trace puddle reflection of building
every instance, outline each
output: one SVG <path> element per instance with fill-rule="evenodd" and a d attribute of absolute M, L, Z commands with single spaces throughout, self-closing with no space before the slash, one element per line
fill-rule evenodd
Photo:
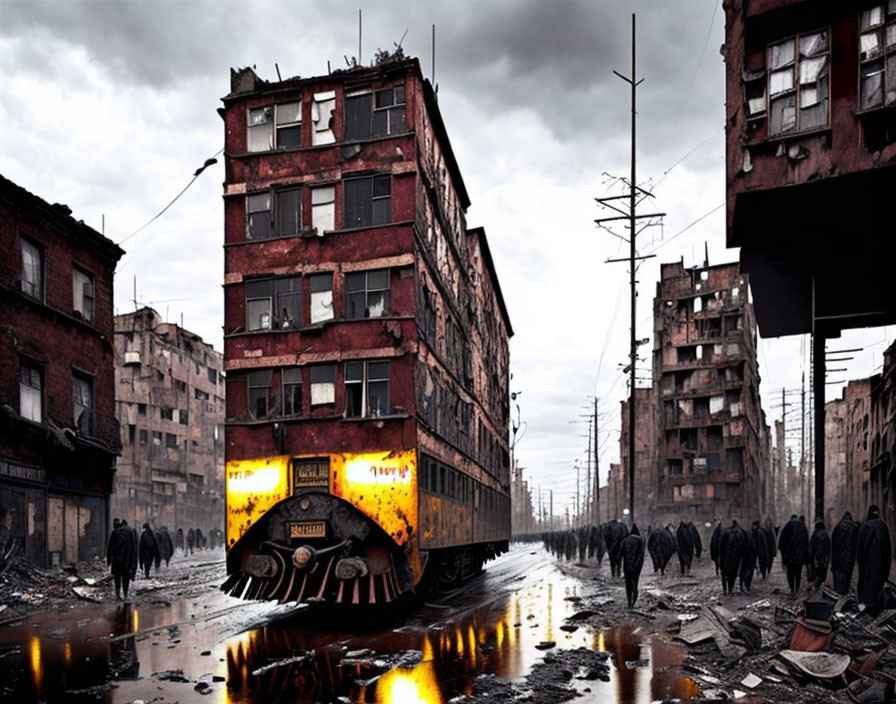
<path fill-rule="evenodd" d="M 109 645 L 109 655 L 108 664 L 110 676 L 116 679 L 127 680 L 139 679 L 140 664 L 137 655 L 135 634 L 139 631 L 139 614 L 137 609 L 125 604 L 121 604 L 116 614 L 113 624 L 121 635 L 111 639 Z"/>
<path fill-rule="evenodd" d="M 638 668 L 629 668 L 625 663 L 639 660 L 641 651 L 641 638 L 631 627 L 623 626 L 603 632 L 605 648 L 612 653 L 612 660 L 616 670 L 615 677 L 617 688 L 617 703 L 622 704 L 636 704 L 638 687 Z"/>

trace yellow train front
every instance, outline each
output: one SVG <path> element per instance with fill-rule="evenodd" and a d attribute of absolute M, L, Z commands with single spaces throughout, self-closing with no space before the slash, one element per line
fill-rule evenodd
<path fill-rule="evenodd" d="M 510 497 L 450 466 L 416 450 L 382 452 L 301 457 L 285 455 L 227 462 L 226 469 L 228 577 L 221 590 L 237 597 L 300 603 L 321 602 L 348 605 L 386 604 L 418 591 L 425 576 L 443 587 L 453 585 L 479 572 L 484 562 L 507 549 L 510 530 Z"/>

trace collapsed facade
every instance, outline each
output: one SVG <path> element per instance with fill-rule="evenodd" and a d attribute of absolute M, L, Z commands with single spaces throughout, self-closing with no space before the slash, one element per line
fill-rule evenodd
<path fill-rule="evenodd" d="M 121 428 L 122 446 L 111 503 L 113 516 L 126 519 L 132 525 L 139 526 L 148 521 L 155 527 L 165 525 L 169 530 L 199 528 L 208 536 L 213 529 L 224 530 L 224 454 L 223 450 L 224 386 L 222 355 L 198 336 L 175 324 L 163 322 L 161 317 L 153 308 L 143 307 L 136 312 L 115 316 L 116 406 Z"/>
<path fill-rule="evenodd" d="M 469 199 L 430 83 L 422 78 L 418 60 L 398 60 L 371 68 L 360 67 L 312 78 L 266 82 L 248 68 L 232 72 L 231 89 L 220 112 L 226 129 L 224 367 L 227 373 L 225 457 L 227 463 L 228 545 L 232 546 L 274 504 L 238 493 L 254 460 L 290 473 L 285 495 L 313 490 L 327 501 L 377 519 L 401 547 L 413 573 L 418 574 L 424 562 L 415 550 L 438 550 L 459 543 L 506 545 L 510 527 L 509 404 L 508 340 L 512 331 L 484 230 L 465 226 Z M 409 484 L 412 492 L 386 506 L 379 485 Z"/>
<path fill-rule="evenodd" d="M 109 515 L 108 502 L 120 446 L 119 428 L 114 412 L 113 277 L 116 264 L 125 251 L 72 215 L 67 205 L 50 204 L 0 176 L 0 250 L 7 253 L 0 265 L 0 371 L 0 550 L 20 549 L 26 558 L 38 565 L 71 563 L 104 555 Z"/>
<path fill-rule="evenodd" d="M 764 483 L 769 463 L 767 427 L 760 405 L 755 321 L 748 297 L 748 280 L 736 263 L 687 269 L 680 263 L 662 264 L 654 305 L 653 391 L 657 455 L 653 464 L 653 480 L 641 483 L 643 497 L 650 497 L 650 517 L 664 522 L 683 518 L 696 521 L 712 521 L 732 517 L 751 519 L 763 516 L 768 510 Z"/>

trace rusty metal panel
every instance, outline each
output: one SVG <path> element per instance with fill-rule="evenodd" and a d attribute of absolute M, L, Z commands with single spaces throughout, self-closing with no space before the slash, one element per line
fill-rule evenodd
<path fill-rule="evenodd" d="M 227 534 L 227 546 L 231 545 L 241 538 L 250 527 L 256 522 L 274 505 L 289 496 L 288 468 L 289 456 L 275 456 L 266 458 L 228 462 L 226 466 Z"/>
<path fill-rule="evenodd" d="M 64 549 L 64 505 L 63 498 L 52 496 L 48 500 L 48 518 L 47 525 L 48 531 L 47 544 L 49 553 L 61 553 Z"/>

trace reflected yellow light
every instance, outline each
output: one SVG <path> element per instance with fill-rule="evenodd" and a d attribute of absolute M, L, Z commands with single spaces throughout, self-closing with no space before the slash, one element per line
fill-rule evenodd
<path fill-rule="evenodd" d="M 139 613 L 136 607 L 133 611 L 133 632 L 136 633 L 139 631 Z"/>
<path fill-rule="evenodd" d="M 397 668 L 386 673 L 378 681 L 376 690 L 377 702 L 384 704 L 443 704 L 443 700 L 432 662 L 424 661 L 412 669 Z"/>
<path fill-rule="evenodd" d="M 39 638 L 35 636 L 30 639 L 29 646 L 29 651 L 32 680 L 34 687 L 35 693 L 39 695 L 42 691 L 43 667 L 40 643 Z"/>
<path fill-rule="evenodd" d="M 475 635 L 472 624 L 468 626 L 467 637 L 467 645 L 469 649 L 469 655 L 471 665 L 474 669 L 477 665 L 477 651 L 475 639 Z"/>
<path fill-rule="evenodd" d="M 504 630 L 507 625 L 506 621 L 502 621 L 497 624 L 496 633 L 496 643 L 498 651 L 502 650 L 504 639 Z"/>
<path fill-rule="evenodd" d="M 230 461 L 226 466 L 227 536 L 228 544 L 241 538 L 245 531 L 267 512 L 272 506 L 288 496 L 288 456 L 276 456 L 261 459 Z"/>
<path fill-rule="evenodd" d="M 424 639 L 422 651 L 423 655 L 423 661 L 432 661 L 434 658 L 434 654 L 431 639 L 431 635 L 427 634 Z"/>
<path fill-rule="evenodd" d="M 283 478 L 283 467 L 275 465 L 265 465 L 257 467 L 242 467 L 228 469 L 227 480 L 227 489 L 230 494 L 267 493 L 271 492 L 278 488 Z"/>
<path fill-rule="evenodd" d="M 598 637 L 597 650 L 602 652 L 606 651 L 605 639 L 605 635 L 603 631 L 599 631 Z"/>
<path fill-rule="evenodd" d="M 463 635 L 459 628 L 455 631 L 456 651 L 459 657 L 463 657 L 465 650 L 465 645 Z"/>
<path fill-rule="evenodd" d="M 64 648 L 64 662 L 66 666 L 69 666 L 71 662 L 72 650 L 70 642 L 66 641 Z"/>

